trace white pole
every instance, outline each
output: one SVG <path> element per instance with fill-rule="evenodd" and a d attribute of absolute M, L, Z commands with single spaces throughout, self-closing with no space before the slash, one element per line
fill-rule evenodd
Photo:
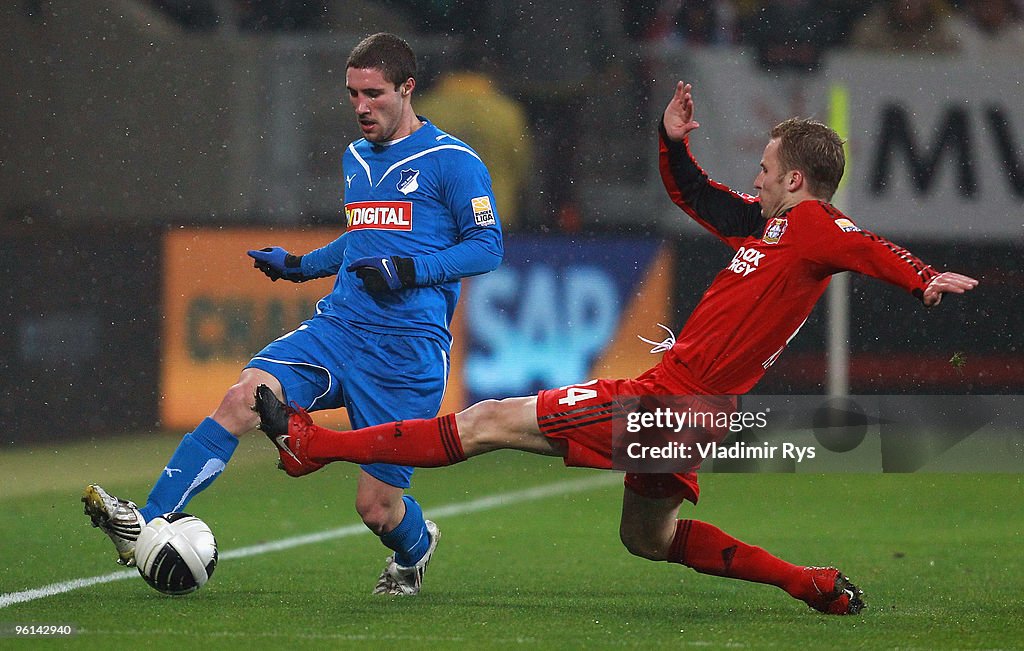
<path fill-rule="evenodd" d="M 844 272 L 833 276 L 827 292 L 828 325 L 827 340 L 827 394 L 831 397 L 846 397 L 849 393 L 849 344 L 850 340 L 849 309 L 850 282 L 848 273 Z M 841 137 L 849 138 L 848 104 L 849 96 L 846 87 L 840 84 L 833 84 L 829 90 L 829 125 L 838 132 Z M 845 187 L 851 171 L 850 148 L 848 144 L 844 147 L 846 156 L 846 165 L 844 177 L 833 199 L 833 203 L 841 210 L 845 210 Z"/>
<path fill-rule="evenodd" d="M 828 325 L 827 342 L 827 394 L 831 397 L 846 397 L 849 393 L 849 288 L 850 282 L 849 273 L 844 272 L 833 276 L 827 292 Z"/>

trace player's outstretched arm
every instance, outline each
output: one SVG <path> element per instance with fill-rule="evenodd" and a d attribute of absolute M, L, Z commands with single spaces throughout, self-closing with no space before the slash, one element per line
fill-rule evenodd
<path fill-rule="evenodd" d="M 962 294 L 976 287 L 979 282 L 975 279 L 955 272 L 944 272 L 932 279 L 923 293 L 922 301 L 926 307 L 935 307 L 941 302 L 943 293 Z"/>
<path fill-rule="evenodd" d="M 679 80 L 676 87 L 675 92 L 664 112 L 663 121 L 667 137 L 673 141 L 681 141 L 693 130 L 699 128 L 699 123 L 694 120 L 694 104 L 692 96 L 692 85 Z"/>

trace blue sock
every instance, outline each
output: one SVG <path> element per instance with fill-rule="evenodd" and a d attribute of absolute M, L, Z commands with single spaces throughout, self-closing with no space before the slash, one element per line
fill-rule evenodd
<path fill-rule="evenodd" d="M 391 531 L 380 536 L 381 543 L 395 551 L 395 560 L 400 566 L 411 567 L 424 556 L 430 546 L 430 539 L 426 527 L 421 507 L 411 496 L 402 496 L 406 506 L 406 513 L 402 521 Z"/>
<path fill-rule="evenodd" d="M 193 496 L 206 488 L 223 470 L 238 444 L 238 439 L 211 418 L 206 418 L 189 434 L 185 435 L 150 492 L 145 506 L 139 510 L 147 522 L 153 518 L 168 512 L 181 511 Z"/>

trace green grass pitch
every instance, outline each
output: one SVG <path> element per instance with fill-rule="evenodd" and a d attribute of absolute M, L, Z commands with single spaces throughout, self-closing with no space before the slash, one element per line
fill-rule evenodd
<path fill-rule="evenodd" d="M 700 575 L 686 568 L 632 557 L 619 545 L 617 530 L 622 484 L 613 473 L 563 468 L 559 461 L 513 453 L 490 454 L 452 468 L 418 471 L 413 493 L 440 525 L 443 537 L 418 598 L 382 598 L 369 595 L 387 553 L 361 526 L 353 510 L 354 468 L 340 463 L 305 479 L 291 479 L 273 468 L 275 456 L 262 436 L 245 437 L 227 473 L 186 509 L 208 521 L 217 536 L 223 558 L 208 586 L 191 596 L 172 598 L 157 594 L 136 575 L 0 607 L 0 628 L 8 632 L 16 624 L 73 624 L 78 632 L 59 641 L 61 648 L 312 648 L 557 649 L 595 648 L 1024 649 L 1021 587 L 1024 583 L 1024 482 L 1019 474 L 822 475 L 707 474 L 702 477 L 703 497 L 699 507 L 684 506 L 684 516 L 703 519 L 798 564 L 836 564 L 864 589 L 869 608 L 857 617 L 820 616 L 775 588 Z M 116 494 L 143 501 L 151 479 L 178 440 L 176 434 L 135 437 L 0 453 L 0 605 L 16 593 L 118 571 L 111 544 L 83 517 L 78 497 L 86 482 L 97 481 Z M 302 545 L 296 537 L 331 532 Z M 285 540 L 279 550 L 253 546 Z M 0 645 L 12 649 L 22 642 L 6 637 Z"/>

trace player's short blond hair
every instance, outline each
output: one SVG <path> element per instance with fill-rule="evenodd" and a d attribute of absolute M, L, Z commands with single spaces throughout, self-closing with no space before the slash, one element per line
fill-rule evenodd
<path fill-rule="evenodd" d="M 782 171 L 799 170 L 804 174 L 809 190 L 814 196 L 827 201 L 831 200 L 842 178 L 845 167 L 844 141 L 833 129 L 822 123 L 811 119 L 799 118 L 790 118 L 775 126 L 771 132 L 771 139 L 779 139 L 778 156 Z"/>

